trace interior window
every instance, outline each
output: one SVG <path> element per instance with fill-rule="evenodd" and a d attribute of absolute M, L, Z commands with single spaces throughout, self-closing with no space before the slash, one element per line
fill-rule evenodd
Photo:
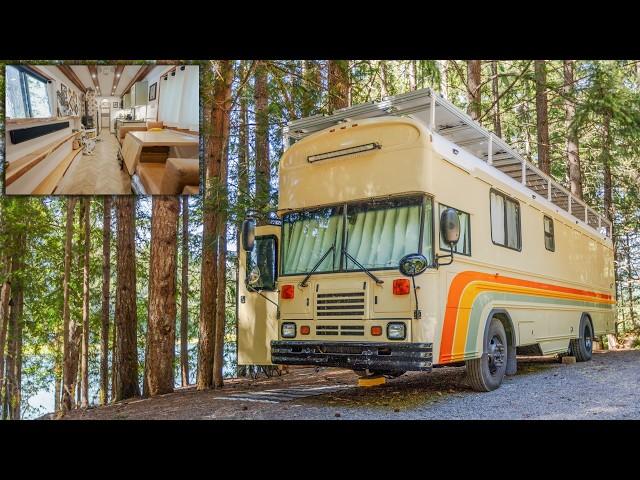
<path fill-rule="evenodd" d="M 545 248 L 550 251 L 555 251 L 554 229 L 553 220 L 549 217 L 545 215 L 543 218 L 544 228 L 544 236 Z"/>
<path fill-rule="evenodd" d="M 458 241 L 454 246 L 454 252 L 460 254 L 469 256 L 471 255 L 470 228 L 470 216 L 468 213 L 455 209 L 457 213 L 460 223 L 460 236 Z M 442 233 L 440 236 L 440 249 L 446 251 L 450 251 L 449 245 L 445 243 Z M 451 207 L 440 204 L 440 216 L 444 210 Z"/>
<path fill-rule="evenodd" d="M 52 116 L 47 81 L 22 67 L 7 66 L 5 80 L 6 105 L 7 117 L 12 118 L 47 118 Z"/>
<path fill-rule="evenodd" d="M 254 247 L 251 252 L 247 252 L 246 273 L 247 283 L 252 271 L 256 271 L 259 275 L 258 281 L 252 284 L 251 287 L 257 290 L 265 290 L 276 291 L 277 269 L 277 240 L 275 236 L 256 236 Z"/>
<path fill-rule="evenodd" d="M 491 226 L 492 242 L 498 245 L 517 250 L 521 250 L 520 215 L 520 210 L 518 202 L 496 191 L 492 190 L 490 194 Z"/>

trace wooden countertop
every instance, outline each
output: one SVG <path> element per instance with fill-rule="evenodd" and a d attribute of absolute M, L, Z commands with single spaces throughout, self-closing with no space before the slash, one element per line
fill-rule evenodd
<path fill-rule="evenodd" d="M 178 146 L 199 145 L 199 137 L 192 135 L 165 129 L 161 131 L 140 131 L 130 132 L 127 134 L 132 136 L 140 143 L 144 146 Z"/>

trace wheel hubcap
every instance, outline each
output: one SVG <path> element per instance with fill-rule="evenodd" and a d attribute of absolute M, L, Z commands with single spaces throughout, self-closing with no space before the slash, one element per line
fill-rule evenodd
<path fill-rule="evenodd" d="M 501 338 L 497 335 L 494 335 L 491 339 L 489 343 L 488 350 L 489 370 L 492 375 L 496 373 L 503 365 L 505 360 L 505 348 Z"/>
<path fill-rule="evenodd" d="M 591 351 L 592 347 L 592 342 L 591 333 L 589 329 L 587 328 L 585 332 L 585 336 L 584 343 L 587 350 L 587 351 Z"/>

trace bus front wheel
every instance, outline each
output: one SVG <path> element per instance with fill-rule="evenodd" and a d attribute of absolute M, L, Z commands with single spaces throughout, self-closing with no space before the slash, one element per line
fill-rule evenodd
<path fill-rule="evenodd" d="M 500 386 L 506 371 L 507 365 L 507 340 L 504 327 L 498 319 L 492 317 L 484 343 L 484 352 L 481 358 L 466 361 L 468 379 L 471 386 L 474 390 L 486 392 L 494 390 Z"/>

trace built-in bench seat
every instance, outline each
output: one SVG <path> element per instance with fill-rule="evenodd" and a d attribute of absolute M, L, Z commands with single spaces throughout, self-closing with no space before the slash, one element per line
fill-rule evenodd
<path fill-rule="evenodd" d="M 198 192 L 200 179 L 199 168 L 199 159 L 195 158 L 168 158 L 166 163 L 146 162 L 138 164 L 137 172 L 146 194 L 152 194 L 175 195 L 182 194 L 186 187 L 194 187 Z"/>

